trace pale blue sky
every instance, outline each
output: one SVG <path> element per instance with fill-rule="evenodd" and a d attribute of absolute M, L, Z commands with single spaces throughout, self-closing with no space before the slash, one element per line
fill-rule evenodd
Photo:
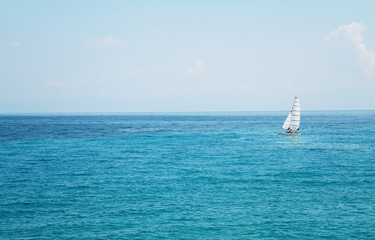
<path fill-rule="evenodd" d="M 2 1 L 0 5 L 0 113 L 25 112 L 128 112 L 215 111 L 289 110 L 295 95 L 300 97 L 302 110 L 355 109 L 375 109 L 375 32 L 374 1 L 247 1 Z"/>

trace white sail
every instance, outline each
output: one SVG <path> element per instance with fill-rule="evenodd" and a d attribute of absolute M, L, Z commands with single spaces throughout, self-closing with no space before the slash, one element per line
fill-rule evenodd
<path fill-rule="evenodd" d="M 282 127 L 282 129 L 286 129 L 287 130 L 291 129 L 295 131 L 297 131 L 299 130 L 300 122 L 300 102 L 298 97 L 295 97 L 292 109 L 289 113 Z"/>
<path fill-rule="evenodd" d="M 288 130 L 290 127 L 291 121 L 291 117 L 292 111 L 290 111 L 282 127 L 282 129 L 284 129 Z"/>
<path fill-rule="evenodd" d="M 291 113 L 291 119 L 290 128 L 293 130 L 299 130 L 300 124 L 300 102 L 298 97 L 295 97 L 294 102 Z"/>

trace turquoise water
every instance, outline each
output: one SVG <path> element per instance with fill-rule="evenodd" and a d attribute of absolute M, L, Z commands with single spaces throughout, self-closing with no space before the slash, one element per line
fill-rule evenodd
<path fill-rule="evenodd" d="M 0 121 L 0 239 L 375 239 L 375 111 L 326 111 L 322 112 L 303 112 L 301 126 L 303 135 L 294 137 L 277 134 L 286 116 L 285 112 L 214 113 L 116 115 L 1 115 Z"/>

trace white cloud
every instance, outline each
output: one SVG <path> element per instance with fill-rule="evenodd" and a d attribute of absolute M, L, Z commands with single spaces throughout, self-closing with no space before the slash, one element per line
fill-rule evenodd
<path fill-rule="evenodd" d="M 79 86 L 78 84 L 73 82 L 59 81 L 51 81 L 47 83 L 49 87 L 50 86 L 53 87 L 70 88 L 78 88 Z"/>
<path fill-rule="evenodd" d="M 36 87 L 36 89 L 40 90 L 47 89 L 55 88 L 62 89 L 68 89 L 66 88 L 73 89 L 79 88 L 79 84 L 74 82 L 60 81 L 50 81 Z"/>
<path fill-rule="evenodd" d="M 13 42 L 9 45 L 12 47 L 19 47 L 20 45 L 20 43 L 16 41 L 17 42 Z"/>
<path fill-rule="evenodd" d="M 188 73 L 192 75 L 196 75 L 204 72 L 205 70 L 204 65 L 203 67 L 203 62 L 201 60 L 197 60 L 192 67 L 188 67 L 187 69 Z"/>
<path fill-rule="evenodd" d="M 103 38 L 99 38 L 89 39 L 86 41 L 86 45 L 90 47 L 97 47 L 110 46 L 114 46 L 119 44 L 119 41 L 115 39 L 110 35 L 106 36 L 108 37 Z"/>
<path fill-rule="evenodd" d="M 118 81 L 115 79 L 111 78 L 107 78 L 106 81 L 108 83 L 115 83 Z"/>
<path fill-rule="evenodd" d="M 349 41 L 355 49 L 359 57 L 365 72 L 368 74 L 371 74 L 375 72 L 375 53 L 367 48 L 367 47 L 363 42 L 362 32 L 367 29 L 364 25 L 356 22 L 354 22 L 348 25 L 339 26 L 336 30 L 330 33 L 326 38 L 327 41 L 331 41 L 331 40 L 339 38 L 343 38 Z"/>
<path fill-rule="evenodd" d="M 134 75 L 138 75 L 142 73 L 144 71 L 142 69 L 134 68 L 131 70 L 131 73 Z"/>

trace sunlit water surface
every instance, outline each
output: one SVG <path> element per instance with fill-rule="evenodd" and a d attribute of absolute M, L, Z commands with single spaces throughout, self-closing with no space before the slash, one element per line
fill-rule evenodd
<path fill-rule="evenodd" d="M 302 112 L 301 136 L 277 135 L 286 116 L 286 112 L 213 113 L 117 115 L 0 115 L 0 239 L 7 239 L 320 239 L 375 239 L 375 111 L 326 111 L 322 112 Z"/>

